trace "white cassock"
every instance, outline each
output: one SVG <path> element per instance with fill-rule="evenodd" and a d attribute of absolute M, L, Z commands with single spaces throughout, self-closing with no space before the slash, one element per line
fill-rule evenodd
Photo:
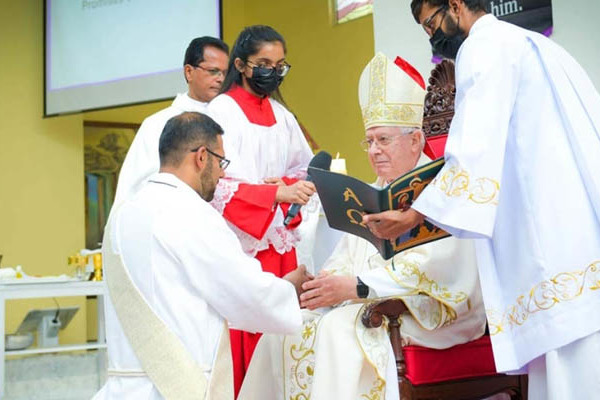
<path fill-rule="evenodd" d="M 290 283 L 263 272 L 258 262 L 244 254 L 236 237 L 226 225 L 222 217 L 190 187 L 171 174 L 161 173 L 153 175 L 143 189 L 117 210 L 111 234 L 114 251 L 121 254 L 132 280 L 152 309 L 176 335 L 199 365 L 213 365 L 218 344 L 226 320 L 237 329 L 285 334 L 300 331 L 301 315 L 294 287 Z M 106 384 L 97 395 L 95 399 L 159 399 L 163 398 L 146 376 L 131 377 L 115 376 L 140 371 L 141 366 L 122 328 L 109 297 L 105 302 L 109 361 L 109 377 Z"/>
<path fill-rule="evenodd" d="M 367 330 L 360 320 L 364 305 L 349 303 L 329 311 L 312 312 L 304 310 L 304 328 L 302 333 L 288 336 L 264 335 L 255 352 L 239 400 L 257 399 L 270 400 L 296 398 L 309 398 L 313 400 L 378 398 L 399 399 L 395 359 L 385 327 Z M 472 242 L 448 238 L 414 248 L 398 254 L 393 258 L 394 262 L 383 260 L 374 246 L 360 237 L 344 234 L 324 269 L 338 275 L 358 275 L 370 288 L 369 298 L 390 297 L 402 297 L 411 314 L 402 317 L 401 331 L 404 345 L 417 345 L 440 349 L 474 340 L 482 336 L 485 330 L 485 316 L 475 261 L 475 250 Z M 264 385 L 265 376 L 274 376 L 274 381 Z"/>
<path fill-rule="evenodd" d="M 497 370 L 502 371 L 519 370 L 535 359 L 567 346 L 600 330 L 600 154 L 600 97 L 584 71 L 564 50 L 543 36 L 497 20 L 493 15 L 485 15 L 476 21 L 460 49 L 456 62 L 456 109 L 445 151 L 446 165 L 412 206 L 437 225 L 459 238 L 476 238 L 477 259 Z M 557 386 L 549 390 L 561 398 L 578 398 L 590 398 L 590 382 L 596 392 L 600 381 L 600 345 L 595 345 L 579 367 L 565 368 L 573 373 L 554 380 L 549 370 L 547 376 Z M 530 369 L 530 388 L 535 387 L 537 374 Z M 539 389 L 530 393 L 544 398 Z M 558 392 L 559 387 L 568 389 L 566 394 Z"/>
<path fill-rule="evenodd" d="M 119 175 L 114 204 L 118 204 L 129 198 L 139 190 L 151 175 L 159 171 L 160 166 L 159 153 L 159 142 L 160 136 L 167 121 L 171 118 L 184 112 L 196 112 L 205 113 L 207 104 L 193 99 L 186 93 L 176 95 L 172 105 L 146 118 L 140 127 L 129 149 L 120 171 Z"/>

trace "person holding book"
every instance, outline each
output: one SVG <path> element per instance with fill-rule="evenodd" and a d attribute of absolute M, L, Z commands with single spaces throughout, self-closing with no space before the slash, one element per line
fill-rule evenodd
<path fill-rule="evenodd" d="M 282 336 L 264 335 L 257 348 L 240 396 L 244 399 L 310 398 L 314 400 L 327 399 L 355 399 L 366 393 L 368 398 L 399 399 L 395 360 L 385 328 L 365 329 L 359 317 L 363 309 L 362 298 L 401 297 L 411 312 L 411 316 L 403 316 L 401 328 L 405 343 L 434 348 L 445 348 L 477 339 L 485 333 L 485 317 L 472 242 L 448 238 L 416 247 L 398 254 L 390 260 L 384 260 L 374 245 L 358 236 L 344 234 L 321 274 L 314 279 L 303 284 L 305 291 L 301 296 L 301 305 L 311 310 L 304 310 L 304 328 L 301 334 Z M 422 77 L 407 63 L 399 59 L 400 67 L 379 52 L 365 68 L 359 81 L 359 98 L 366 131 L 362 145 L 378 178 L 375 186 L 381 187 L 429 160 L 422 152 L 425 143 L 421 127 L 425 92 Z M 271 374 L 277 378 L 268 384 L 264 384 L 264 376 Z"/>
<path fill-rule="evenodd" d="M 278 88 L 292 67 L 286 61 L 286 46 L 284 38 L 270 26 L 255 25 L 244 29 L 239 35 L 232 49 L 227 75 L 222 87 L 222 93 L 209 104 L 208 113 L 224 128 L 224 147 L 231 161 L 226 177 L 219 182 L 212 205 L 222 214 L 238 237 L 245 252 L 259 260 L 264 270 L 280 277 L 297 268 L 295 246 L 299 238 L 295 229 L 301 221 L 300 213 L 285 227 L 284 220 L 292 203 L 305 205 L 315 190 L 314 185 L 305 180 L 307 166 L 313 155 L 298 123 L 283 101 Z M 260 333 L 232 331 L 231 335 L 236 393 L 239 389 Z"/>
<path fill-rule="evenodd" d="M 479 270 L 497 370 L 501 372 L 529 371 L 529 399 L 578 399 L 595 397 L 600 379 L 600 267 L 600 96 L 584 70 L 566 51 L 546 37 L 499 20 L 485 11 L 487 2 L 482 0 L 412 0 L 411 5 L 414 18 L 425 30 L 436 53 L 456 60 L 456 107 L 446 146 L 445 165 L 436 178 L 420 195 L 411 208 L 405 211 L 389 211 L 364 217 L 377 237 L 395 239 L 425 218 L 458 238 L 475 238 Z"/>

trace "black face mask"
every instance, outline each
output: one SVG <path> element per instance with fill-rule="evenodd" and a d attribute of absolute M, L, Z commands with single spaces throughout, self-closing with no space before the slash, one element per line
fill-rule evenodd
<path fill-rule="evenodd" d="M 275 69 L 258 67 L 252 67 L 252 77 L 247 79 L 249 85 L 252 90 L 259 95 L 263 96 L 265 95 L 269 95 L 276 90 L 283 81 L 283 77 L 279 76 Z"/>
<path fill-rule="evenodd" d="M 450 35 L 445 33 L 440 26 L 435 32 L 433 36 L 430 39 L 430 43 L 434 54 L 453 60 L 456 58 L 458 51 L 465 39 L 464 33 L 457 25 L 456 28 L 455 33 Z"/>

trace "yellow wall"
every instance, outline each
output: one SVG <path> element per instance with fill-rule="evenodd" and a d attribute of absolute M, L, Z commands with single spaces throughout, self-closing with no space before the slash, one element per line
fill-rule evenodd
<path fill-rule="evenodd" d="M 293 67 L 282 87 L 282 92 L 289 106 L 315 139 L 322 149 L 333 153 L 340 152 L 347 160 L 349 174 L 368 181 L 374 178 L 364 153 L 358 145 L 364 134 L 357 94 L 358 80 L 363 68 L 374 55 L 373 24 L 372 15 L 340 25 L 333 25 L 329 8 L 330 0 L 273 1 L 239 0 L 223 0 L 224 39 L 231 47 L 243 27 L 255 24 L 271 25 L 285 37 L 288 49 L 287 60 Z M 144 117 L 166 106 L 171 102 L 162 102 L 140 106 L 126 107 L 83 114 L 83 119 L 141 123 Z"/>
<path fill-rule="evenodd" d="M 83 120 L 97 120 L 140 123 L 146 116 L 167 106 L 170 101 L 43 119 L 43 1 L 24 1 L 0 0 L 0 140 L 0 254 L 4 254 L 3 266 L 23 265 L 26 273 L 52 275 L 71 272 L 65 262 L 68 255 L 84 247 Z M 373 29 L 371 16 L 337 26 L 331 24 L 328 0 L 279 1 L 223 0 L 224 39 L 231 45 L 243 27 L 254 24 L 270 24 L 286 38 L 288 46 L 288 62 L 294 66 L 282 88 L 286 101 L 322 148 L 333 153 L 339 151 L 348 161 L 349 173 L 365 179 L 373 179 L 364 155 L 359 146 L 363 131 L 357 99 L 357 81 L 363 67 L 373 55 Z M 9 302 L 6 331 L 13 332 L 29 308 L 54 306 L 51 299 L 46 300 Z M 58 299 L 62 306 L 78 304 L 83 307 L 61 339 L 65 343 L 80 340 L 85 336 L 86 312 L 83 299 Z"/>
<path fill-rule="evenodd" d="M 2 266 L 22 265 L 28 274 L 58 274 L 70 272 L 66 265 L 66 256 L 84 245 L 83 156 L 82 115 L 43 119 L 43 2 L 1 0 L 0 25 L 0 223 L 0 254 L 4 255 Z M 19 301 L 8 302 L 6 332 L 12 332 L 30 308 L 54 306 L 51 299 L 33 302 Z M 60 338 L 67 342 L 84 337 L 86 307 L 82 307 L 73 321 L 73 328 Z M 61 305 L 84 305 L 84 299 L 58 299 Z"/>
<path fill-rule="evenodd" d="M 281 88 L 286 101 L 297 117 L 306 127 L 322 149 L 334 154 L 339 151 L 347 160 L 349 174 L 366 180 L 373 179 L 365 154 L 358 145 L 364 135 L 358 102 L 358 80 L 363 68 L 374 54 L 373 24 L 371 15 L 345 24 L 333 25 L 328 0 L 314 0 L 267 2 L 245 1 L 245 6 L 240 8 L 236 0 L 224 1 L 224 38 L 231 45 L 243 27 L 255 24 L 271 25 L 285 37 L 288 49 L 287 60 L 293 67 Z"/>

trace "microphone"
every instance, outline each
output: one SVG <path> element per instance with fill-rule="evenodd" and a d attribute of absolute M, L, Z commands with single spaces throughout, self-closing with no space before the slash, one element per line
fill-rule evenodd
<path fill-rule="evenodd" d="M 331 165 L 332 157 L 327 151 L 321 151 L 313 157 L 309 164 L 309 167 L 322 169 L 329 170 Z M 284 221 L 284 226 L 288 227 L 288 225 L 297 215 L 302 205 L 294 203 L 289 209 Z M 311 175 L 308 175 L 306 179 L 308 181 L 312 181 Z"/>

